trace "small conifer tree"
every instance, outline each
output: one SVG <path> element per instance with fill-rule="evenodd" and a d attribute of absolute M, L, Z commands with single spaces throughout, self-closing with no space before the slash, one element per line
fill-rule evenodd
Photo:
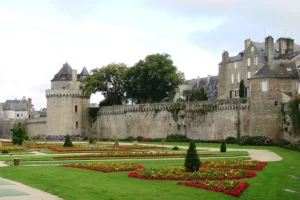
<path fill-rule="evenodd" d="M 73 147 L 73 145 L 69 135 L 67 135 L 65 139 L 65 141 L 63 147 Z"/>
<path fill-rule="evenodd" d="M 220 148 L 220 152 L 226 152 L 226 145 L 224 140 L 223 140 Z"/>
<path fill-rule="evenodd" d="M 243 78 L 240 82 L 239 89 L 239 96 L 240 98 L 244 98 L 245 96 L 245 88 L 244 81 Z"/>
<path fill-rule="evenodd" d="M 188 149 L 185 161 L 185 166 L 186 172 L 194 172 L 199 170 L 200 164 L 201 164 L 200 159 L 197 153 L 195 144 L 192 140 L 192 142 L 190 142 L 189 149 Z"/>

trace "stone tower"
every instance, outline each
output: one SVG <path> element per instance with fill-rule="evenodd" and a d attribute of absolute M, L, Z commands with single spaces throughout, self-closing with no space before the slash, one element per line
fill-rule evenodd
<path fill-rule="evenodd" d="M 83 88 L 83 79 L 85 76 L 89 76 L 88 70 L 84 67 L 80 74 L 77 74 L 77 71 L 72 69 L 68 63 L 65 63 L 58 73 L 54 77 L 51 81 L 51 89 L 46 90 L 47 106 L 47 123 L 46 134 L 49 135 L 81 135 L 87 133 L 88 125 L 88 110 L 90 102 L 89 97 L 84 95 L 82 90 Z"/>

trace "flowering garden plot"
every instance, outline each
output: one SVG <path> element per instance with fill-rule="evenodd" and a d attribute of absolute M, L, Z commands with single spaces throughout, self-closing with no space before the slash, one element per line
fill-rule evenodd
<path fill-rule="evenodd" d="M 47 148 L 51 150 L 51 151 L 60 152 L 70 152 L 87 151 L 128 151 L 128 149 L 116 148 L 96 148 L 80 147 L 63 147 L 59 146 L 58 148 L 58 146 L 52 147 L 51 146 Z"/>
<path fill-rule="evenodd" d="M 15 147 L 11 147 L 8 146 L 4 147 L 0 147 L 0 151 L 6 150 L 9 151 L 22 151 L 26 149 L 19 147 L 21 148 Z"/>
<path fill-rule="evenodd" d="M 228 180 L 232 179 L 251 178 L 256 176 L 255 172 L 248 171 L 241 169 L 233 169 L 223 168 L 225 169 L 217 168 L 219 169 L 213 168 L 200 168 L 198 172 L 185 172 L 185 168 L 165 167 L 167 168 L 157 169 L 150 169 L 144 168 L 133 172 L 129 172 L 128 176 L 130 177 L 143 179 L 154 180 Z"/>
<path fill-rule="evenodd" d="M 201 164 L 201 167 L 206 168 L 227 168 L 236 169 L 253 170 L 262 170 L 262 169 L 267 163 L 268 162 L 254 161 L 235 160 L 224 161 L 220 160 L 218 161 L 206 161 Z"/>
<path fill-rule="evenodd" d="M 154 146 L 138 145 L 121 145 L 123 146 L 118 146 L 118 148 L 131 149 L 158 149 L 167 148 L 165 147 Z M 108 148 L 117 148 L 112 146 L 110 147 Z"/>
<path fill-rule="evenodd" d="M 68 167 L 85 169 L 94 170 L 104 172 L 114 172 L 131 171 L 141 169 L 143 168 L 143 166 L 139 164 L 130 162 L 109 163 L 98 162 L 96 163 L 70 164 L 59 165 L 63 167 Z"/>
<path fill-rule="evenodd" d="M 23 145 L 27 148 L 46 148 L 50 147 L 54 148 L 58 148 L 62 146 L 61 144 L 55 144 L 49 143 L 51 144 L 43 143 L 34 143 L 30 144 L 31 143 Z"/>
<path fill-rule="evenodd" d="M 152 157 L 169 156 L 184 156 L 187 154 L 183 153 L 176 153 L 178 154 L 172 153 L 155 153 L 149 152 L 151 153 L 139 152 L 116 152 L 118 153 L 113 152 L 109 152 L 107 153 L 88 154 L 82 155 L 76 155 L 60 156 L 53 157 L 56 158 L 60 159 L 63 158 L 86 158 L 105 157 Z"/>
<path fill-rule="evenodd" d="M 226 194 L 234 196 L 239 197 L 242 193 L 247 187 L 248 186 L 248 182 L 238 182 L 234 180 L 222 181 L 211 181 L 205 180 L 207 181 L 192 181 L 180 182 L 176 183 L 179 185 L 183 185 L 200 188 L 214 191 L 218 192 L 222 192 Z"/>

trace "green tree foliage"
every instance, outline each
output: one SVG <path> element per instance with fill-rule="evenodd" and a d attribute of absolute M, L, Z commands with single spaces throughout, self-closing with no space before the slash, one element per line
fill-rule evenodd
<path fill-rule="evenodd" d="M 69 135 L 67 135 L 65 139 L 65 141 L 63 147 L 73 147 L 73 145 Z"/>
<path fill-rule="evenodd" d="M 185 166 L 186 172 L 193 172 L 198 171 L 201 163 L 200 164 L 200 159 L 197 153 L 196 147 L 194 142 L 190 142 L 189 148 L 187 152 L 187 154 L 185 160 Z"/>
<path fill-rule="evenodd" d="M 208 100 L 207 94 L 204 89 L 205 88 L 202 88 L 194 90 L 191 98 L 191 101 L 201 101 Z"/>
<path fill-rule="evenodd" d="M 165 99 L 172 100 L 174 96 L 179 85 L 183 83 L 183 78 L 184 76 L 182 72 L 178 72 L 177 68 L 173 64 L 170 55 L 166 54 L 154 54 L 148 55 L 145 59 L 138 62 L 132 67 L 128 69 L 128 72 L 126 78 L 126 87 L 127 97 L 131 98 L 133 102 L 137 103 L 156 102 L 160 102 Z"/>
<path fill-rule="evenodd" d="M 220 152 L 226 152 L 226 145 L 224 140 L 223 140 L 220 148 Z"/>
<path fill-rule="evenodd" d="M 101 92 L 105 99 L 104 100 L 102 104 L 107 105 L 121 105 L 126 99 L 124 95 L 125 94 L 124 87 L 124 78 L 127 70 L 127 66 L 125 64 L 121 63 L 112 63 L 105 66 L 104 66 L 100 68 L 93 69 L 91 72 L 91 76 L 86 77 L 84 80 L 84 88 L 83 90 L 85 94 L 89 95 L 93 93 L 100 92 Z"/>
<path fill-rule="evenodd" d="M 15 144 L 22 145 L 23 141 L 27 138 L 27 135 L 25 127 L 19 122 L 16 127 L 15 126 L 12 130 L 11 128 L 12 136 L 12 143 Z"/>
<path fill-rule="evenodd" d="M 240 98 L 244 98 L 245 96 L 245 87 L 243 79 L 240 81 L 239 90 L 239 94 Z"/>

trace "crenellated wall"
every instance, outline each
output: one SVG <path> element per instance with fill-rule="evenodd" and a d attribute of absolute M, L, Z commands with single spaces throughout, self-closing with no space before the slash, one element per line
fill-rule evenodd
<path fill-rule="evenodd" d="M 45 135 L 46 131 L 46 117 L 40 117 L 42 118 L 38 118 L 26 119 L 26 126 L 27 134 L 29 137 L 33 137 L 39 135 Z"/>
<path fill-rule="evenodd" d="M 249 104 L 230 104 L 219 101 L 217 102 L 211 102 L 173 103 L 149 104 L 127 106 L 121 106 L 105 107 L 100 110 L 98 114 L 97 126 L 98 132 L 101 138 L 125 138 L 131 136 L 135 137 L 140 136 L 154 138 L 165 138 L 168 134 L 172 134 L 176 133 L 185 135 L 189 138 L 194 139 L 211 140 L 224 139 L 230 136 L 237 138 L 243 135 L 249 135 L 250 131 Z"/>

